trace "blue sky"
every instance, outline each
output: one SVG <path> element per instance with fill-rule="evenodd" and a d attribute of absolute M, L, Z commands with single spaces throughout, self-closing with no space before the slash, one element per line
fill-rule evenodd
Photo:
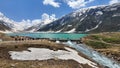
<path fill-rule="evenodd" d="M 45 13 L 49 14 L 47 15 L 55 14 L 57 18 L 59 18 L 64 15 L 76 10 L 81 8 L 100 5 L 105 5 L 115 3 L 119 1 L 120 1 L 120 0 L 0 0 L 0 12 L 1 12 L 6 16 L 11 19 L 15 20 L 16 21 L 20 21 L 24 19 L 25 20 L 29 19 L 32 20 L 36 19 L 40 19 L 42 14 Z"/>

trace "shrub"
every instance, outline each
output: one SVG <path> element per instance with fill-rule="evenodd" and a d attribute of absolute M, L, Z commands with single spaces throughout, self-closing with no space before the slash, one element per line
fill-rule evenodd
<path fill-rule="evenodd" d="M 107 48 L 111 46 L 111 45 L 103 43 L 103 42 L 92 41 L 88 41 L 86 44 L 96 49 L 98 49 Z"/>
<path fill-rule="evenodd" d="M 103 38 L 103 41 L 110 43 L 116 44 L 120 44 L 120 39 L 118 38 Z"/>
<path fill-rule="evenodd" d="M 94 40 L 100 40 L 101 36 L 96 35 L 92 35 L 91 38 Z"/>

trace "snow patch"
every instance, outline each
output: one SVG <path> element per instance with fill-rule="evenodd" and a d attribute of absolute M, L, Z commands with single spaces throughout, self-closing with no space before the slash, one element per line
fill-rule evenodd
<path fill-rule="evenodd" d="M 77 13 L 73 13 L 72 16 L 72 17 L 76 17 Z"/>
<path fill-rule="evenodd" d="M 98 26 L 97 24 L 94 28 L 88 29 L 86 29 L 85 32 L 87 32 L 97 29 L 102 22 L 101 20 L 98 24 Z"/>
<path fill-rule="evenodd" d="M 60 43 L 61 42 L 57 40 L 56 43 Z"/>
<path fill-rule="evenodd" d="M 57 31 L 54 33 L 58 33 L 62 31 L 64 29 L 61 29 Z"/>
<path fill-rule="evenodd" d="M 104 11 L 114 11 L 118 9 L 114 7 L 115 8 L 111 7 L 107 7 Z"/>
<path fill-rule="evenodd" d="M 81 18 L 80 21 L 80 22 L 84 20 L 87 16 L 86 14 L 85 17 Z"/>
<path fill-rule="evenodd" d="M 116 17 L 120 16 L 120 13 L 117 13 L 112 16 L 112 17 Z"/>
<path fill-rule="evenodd" d="M 10 31 L 6 30 L 4 31 L 0 31 L 0 33 L 13 33 Z"/>
<path fill-rule="evenodd" d="M 81 64 L 87 64 L 92 67 L 95 68 L 99 68 L 95 66 L 97 65 L 97 64 L 89 60 L 84 58 L 85 57 L 80 57 L 82 56 L 78 55 L 78 52 L 70 48 L 66 47 L 64 48 L 68 51 L 61 50 L 55 51 L 45 48 L 28 48 L 29 51 L 15 52 L 17 51 L 9 51 L 9 55 L 10 54 L 12 59 L 15 60 L 41 60 L 56 59 L 67 60 L 72 59 L 76 61 Z"/>
<path fill-rule="evenodd" d="M 67 33 L 71 33 L 75 32 L 76 28 L 74 28 L 69 31 L 67 31 Z"/>
<path fill-rule="evenodd" d="M 103 15 L 103 12 L 102 11 L 98 11 L 97 10 L 96 15 Z"/>
<path fill-rule="evenodd" d="M 68 27 L 72 27 L 72 25 L 68 25 Z"/>
<path fill-rule="evenodd" d="M 118 9 L 117 8 L 112 8 L 109 10 L 113 11 Z"/>

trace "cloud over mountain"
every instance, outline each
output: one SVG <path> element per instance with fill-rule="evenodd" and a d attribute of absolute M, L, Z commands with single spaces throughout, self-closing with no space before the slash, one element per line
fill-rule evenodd
<path fill-rule="evenodd" d="M 16 32 L 17 31 L 21 31 L 35 25 L 40 24 L 44 24 L 45 25 L 57 19 L 55 14 L 48 15 L 47 13 L 43 13 L 41 16 L 41 19 L 28 20 L 30 19 L 24 20 L 23 18 L 23 20 L 19 22 L 13 21 L 15 20 L 10 19 L 4 15 L 4 14 L 0 12 L 0 21 L 6 22 L 5 23 L 5 25 L 12 29 L 14 29 L 12 30 Z"/>
<path fill-rule="evenodd" d="M 43 24 L 47 24 L 51 22 L 52 22 L 52 21 L 57 19 L 55 14 L 48 15 L 47 13 L 43 13 L 41 16 L 41 19 L 37 19 L 31 20 L 27 19 L 29 20 L 23 20 L 20 22 L 17 23 L 22 26 L 23 29 L 22 30 L 30 27 L 41 23 Z"/>

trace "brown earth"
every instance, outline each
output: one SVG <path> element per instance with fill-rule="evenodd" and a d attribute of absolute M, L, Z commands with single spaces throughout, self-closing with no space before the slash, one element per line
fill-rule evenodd
<path fill-rule="evenodd" d="M 7 34 L 1 33 L 0 34 L 0 38 L 2 41 L 6 41 L 15 40 L 9 36 L 5 35 Z"/>
<path fill-rule="evenodd" d="M 0 68 L 92 68 L 92 67 L 86 64 L 80 64 L 77 62 L 73 60 L 63 60 L 55 59 L 40 61 L 37 60 L 33 61 L 23 61 L 13 60 L 11 59 L 9 54 L 7 53 L 10 51 L 18 51 L 27 50 L 27 48 L 31 47 L 44 48 L 48 48 L 52 50 L 65 50 L 64 47 L 66 47 L 62 44 L 59 44 L 52 42 L 48 40 L 44 40 L 46 39 L 42 40 L 36 40 L 20 41 L 4 41 L 0 42 L 0 62 L 1 60 L 0 64 Z M 83 54 L 79 52 L 79 55 L 89 59 L 90 60 L 92 60 Z M 98 64 L 99 68 L 101 68 L 103 67 Z M 94 62 L 93 59 L 92 61 Z"/>

